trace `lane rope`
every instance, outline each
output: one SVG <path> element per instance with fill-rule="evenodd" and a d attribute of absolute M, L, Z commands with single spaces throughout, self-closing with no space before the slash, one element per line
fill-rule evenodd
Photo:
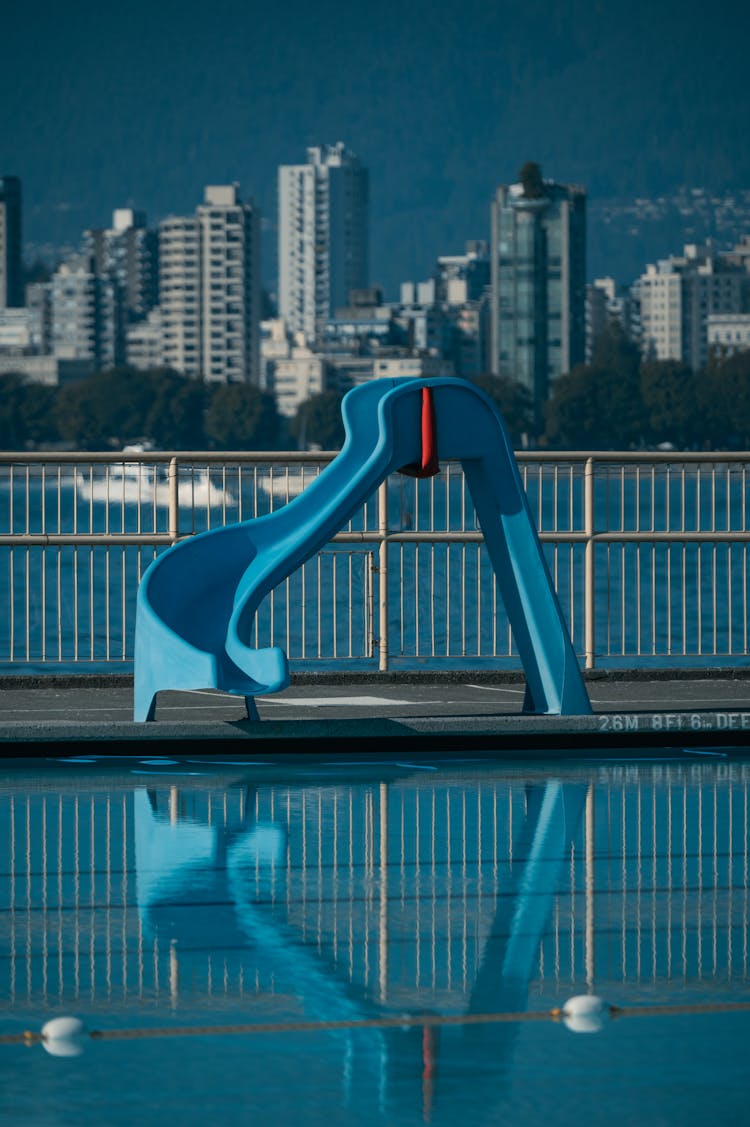
<path fill-rule="evenodd" d="M 96 1041 L 117 1041 L 171 1037 L 244 1035 L 261 1033 L 353 1031 L 372 1029 L 448 1027 L 563 1020 L 568 1014 L 565 1007 L 556 1007 L 550 1010 L 446 1015 L 433 1014 L 403 1015 L 377 1018 L 321 1021 L 264 1022 L 218 1025 L 209 1025 L 82 1030 L 79 1036 Z M 601 1013 L 612 1018 L 675 1016 L 750 1012 L 750 1001 L 620 1006 L 602 1003 Z M 19 1033 L 0 1034 L 0 1045 L 18 1044 L 31 1045 L 54 1039 L 45 1036 L 41 1031 L 26 1030 Z"/>

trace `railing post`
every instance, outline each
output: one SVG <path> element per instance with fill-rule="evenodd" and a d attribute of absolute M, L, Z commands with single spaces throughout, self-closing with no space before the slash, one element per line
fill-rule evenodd
<path fill-rule="evenodd" d="M 595 472 L 594 459 L 590 457 L 586 460 L 584 472 L 584 523 L 586 538 L 585 546 L 584 603 L 584 635 L 585 669 L 593 669 L 595 665 L 595 543 L 593 538 L 595 529 Z"/>
<path fill-rule="evenodd" d="M 169 500 L 168 528 L 170 539 L 175 543 L 179 537 L 179 485 L 178 464 L 176 456 L 170 459 L 168 470 Z"/>
<path fill-rule="evenodd" d="M 389 617 L 388 578 L 388 483 L 387 477 L 379 486 L 378 493 L 379 577 L 379 671 L 384 672 L 388 670 L 389 664 L 389 650 L 388 627 Z"/>

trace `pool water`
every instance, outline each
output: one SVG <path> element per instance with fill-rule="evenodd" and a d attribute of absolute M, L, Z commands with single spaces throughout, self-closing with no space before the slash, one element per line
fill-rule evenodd
<path fill-rule="evenodd" d="M 542 765 L 436 760 L 310 763 L 145 759 L 96 760 L 83 756 L 36 765 L 6 760 L 0 772 L 0 999 L 0 1122 L 11 1124 L 162 1124 L 167 1116 L 182 1126 L 245 1123 L 262 1116 L 277 1124 L 629 1123 L 690 1125 L 746 1122 L 750 1012 L 748 953 L 748 763 L 711 758 L 620 764 Z M 79 1038 L 39 1040 L 42 1025 L 60 1015 L 75 1015 L 85 1024 Z M 604 1000 L 592 1019 L 575 1019 L 567 1003 L 580 995 Z"/>

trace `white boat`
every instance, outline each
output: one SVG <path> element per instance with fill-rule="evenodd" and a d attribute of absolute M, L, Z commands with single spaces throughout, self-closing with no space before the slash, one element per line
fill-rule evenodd
<path fill-rule="evenodd" d="M 207 468 L 193 470 L 192 474 L 187 473 L 179 478 L 179 499 L 181 505 L 198 506 L 209 506 L 234 503 L 235 497 L 229 488 L 213 480 Z"/>
<path fill-rule="evenodd" d="M 282 471 L 276 474 L 267 474 L 258 478 L 258 485 L 268 496 L 273 498 L 277 501 L 285 502 L 296 497 L 314 480 L 317 475 L 312 473 L 302 475 L 298 473 L 288 474 Z"/>
<path fill-rule="evenodd" d="M 91 467 L 86 471 L 78 470 L 76 474 L 76 487 L 79 497 L 85 500 L 114 504 L 129 503 L 153 503 L 169 505 L 169 483 L 159 466 L 124 462 Z"/>
<path fill-rule="evenodd" d="M 169 506 L 170 488 L 166 464 L 124 461 L 91 466 L 87 471 L 76 471 L 76 487 L 78 495 L 84 500 L 114 504 L 144 504 Z M 197 469 L 186 466 L 180 468 L 178 483 L 179 506 L 205 506 L 231 503 L 234 499 L 230 491 L 212 480 L 208 468 Z M 142 446 L 124 447 L 123 454 L 145 452 Z"/>

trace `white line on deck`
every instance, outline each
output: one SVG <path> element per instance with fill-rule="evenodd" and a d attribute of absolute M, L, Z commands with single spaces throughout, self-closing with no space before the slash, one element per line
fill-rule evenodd
<path fill-rule="evenodd" d="M 515 695 L 523 695 L 526 690 L 495 686 L 481 685 L 469 683 L 466 687 L 487 691 L 512 694 Z"/>
<path fill-rule="evenodd" d="M 332 697 L 313 697 L 291 698 L 287 697 L 275 698 L 262 698 L 264 704 L 272 704 L 282 706 L 302 707 L 351 706 L 355 707 L 374 706 L 378 707 L 401 706 L 417 706 L 443 704 L 444 700 L 409 700 L 371 696 Z"/>
<path fill-rule="evenodd" d="M 722 711 L 732 706 L 746 707 L 750 696 L 744 696 L 740 698 L 692 698 L 680 701 L 675 701 L 670 711 L 678 713 L 694 711 L 704 706 L 709 710 L 717 710 Z M 603 698 L 591 693 L 589 695 L 592 702 L 598 705 L 615 705 L 615 710 L 632 711 L 642 710 L 650 704 L 656 706 L 658 711 L 665 711 L 665 697 L 651 698 L 638 696 L 626 699 L 620 698 Z"/>

